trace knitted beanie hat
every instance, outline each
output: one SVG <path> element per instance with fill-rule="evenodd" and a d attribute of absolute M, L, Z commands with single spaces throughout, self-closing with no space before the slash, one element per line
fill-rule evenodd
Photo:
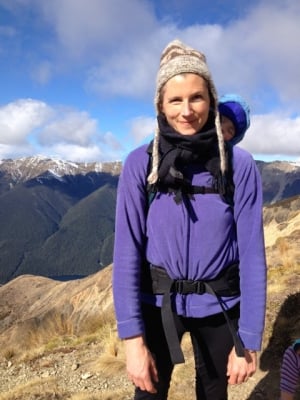
<path fill-rule="evenodd" d="M 167 81 L 177 75 L 185 73 L 194 73 L 204 78 L 207 83 L 211 99 L 213 103 L 211 106 L 215 115 L 215 123 L 219 146 L 220 158 L 220 164 L 221 172 L 224 173 L 226 169 L 226 160 L 224 146 L 224 141 L 221 128 L 218 110 L 218 98 L 216 89 L 206 62 L 206 58 L 204 54 L 184 44 L 180 40 L 175 40 L 170 42 L 163 51 L 160 60 L 160 65 L 156 82 L 155 105 L 157 114 L 160 114 L 161 94 L 161 90 Z M 152 159 L 152 169 L 148 178 L 148 182 L 152 184 L 156 183 L 158 176 L 159 152 L 159 130 L 157 126 L 155 133 L 153 144 Z"/>
<path fill-rule="evenodd" d="M 250 110 L 248 105 L 242 97 L 238 95 L 234 94 L 227 94 L 220 98 L 218 107 L 220 115 L 223 115 L 231 120 L 234 125 L 235 129 L 235 136 L 229 141 L 234 145 L 240 142 L 243 138 L 247 129 L 249 128 L 250 124 Z"/>

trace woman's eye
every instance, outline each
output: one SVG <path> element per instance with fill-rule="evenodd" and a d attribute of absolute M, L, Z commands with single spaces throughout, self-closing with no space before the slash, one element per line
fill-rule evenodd
<path fill-rule="evenodd" d="M 181 102 L 181 99 L 179 98 L 172 98 L 171 100 L 170 98 L 170 103 L 172 103 L 172 104 Z"/>
<path fill-rule="evenodd" d="M 203 99 L 203 96 L 200 94 L 196 94 L 198 95 L 193 96 L 192 101 L 198 101 Z"/>

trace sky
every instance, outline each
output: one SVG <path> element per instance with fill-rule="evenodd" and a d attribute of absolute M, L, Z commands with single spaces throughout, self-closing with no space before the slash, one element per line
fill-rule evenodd
<path fill-rule="evenodd" d="M 0 159 L 27 157 L 37 155 L 78 162 L 102 162 L 124 160 L 127 154 L 136 147 L 151 140 L 156 122 L 154 104 L 155 82 L 161 52 L 171 40 L 178 39 L 204 53 L 219 95 L 236 92 L 248 102 L 251 112 L 251 123 L 244 139 L 239 145 L 253 154 L 254 159 L 268 161 L 283 160 L 300 162 L 300 0 L 59 0 L 0 0 Z"/>

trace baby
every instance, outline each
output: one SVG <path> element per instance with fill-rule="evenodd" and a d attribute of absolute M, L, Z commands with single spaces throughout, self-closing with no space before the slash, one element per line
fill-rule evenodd
<path fill-rule="evenodd" d="M 249 128 L 250 124 L 250 110 L 248 105 L 242 97 L 238 95 L 234 94 L 228 94 L 223 96 L 219 99 L 219 103 L 218 107 L 220 115 L 221 124 L 224 140 L 229 142 L 234 145 L 240 142 L 243 138 L 247 129 Z"/>

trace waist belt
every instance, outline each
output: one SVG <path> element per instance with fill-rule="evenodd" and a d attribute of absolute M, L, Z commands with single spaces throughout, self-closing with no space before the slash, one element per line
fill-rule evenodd
<path fill-rule="evenodd" d="M 239 283 L 239 271 L 238 264 L 232 264 L 217 277 L 215 279 L 206 281 L 200 280 L 175 280 L 171 279 L 163 268 L 150 264 L 150 269 L 148 263 L 148 267 L 144 268 L 144 271 L 147 276 L 142 278 L 142 291 L 148 293 L 159 294 L 163 295 L 162 305 L 161 309 L 163 326 L 171 357 L 173 364 L 184 363 L 184 357 L 176 330 L 171 304 L 171 293 L 186 294 L 196 294 L 200 295 L 207 293 L 214 295 L 218 301 L 233 338 L 236 354 L 240 357 L 244 357 L 244 348 L 241 341 L 222 301 L 221 297 L 235 296 L 240 294 Z"/>

